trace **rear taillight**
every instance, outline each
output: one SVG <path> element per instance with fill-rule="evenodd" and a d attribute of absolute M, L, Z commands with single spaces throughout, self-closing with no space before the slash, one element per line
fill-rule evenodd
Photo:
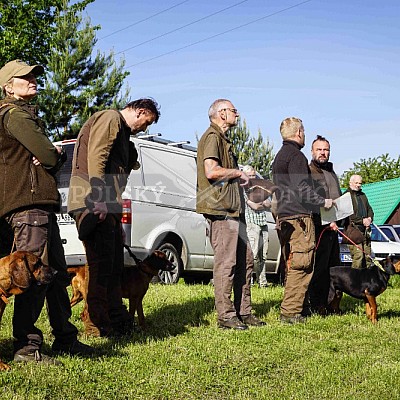
<path fill-rule="evenodd" d="M 131 201 L 129 200 L 123 200 L 122 207 L 122 215 L 121 222 L 124 224 L 131 224 L 132 219 L 131 216 Z"/>

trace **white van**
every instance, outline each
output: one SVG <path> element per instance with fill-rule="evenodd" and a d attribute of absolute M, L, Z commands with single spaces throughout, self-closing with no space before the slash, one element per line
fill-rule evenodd
<path fill-rule="evenodd" d="M 208 225 L 203 216 L 196 213 L 196 149 L 184 143 L 175 143 L 152 135 L 131 138 L 136 147 L 141 168 L 131 172 L 123 197 L 123 228 L 126 234 L 126 242 L 140 260 L 156 249 L 164 251 L 176 267 L 174 271 L 160 275 L 160 279 L 166 283 L 176 283 L 182 275 L 187 282 L 199 278 L 211 278 L 213 265 L 213 252 L 208 237 Z M 56 143 L 66 149 L 69 159 L 59 173 L 59 189 L 62 195 L 63 207 L 58 219 L 68 265 L 85 262 L 83 246 L 78 238 L 74 222 L 66 213 L 66 203 L 73 150 L 75 139 Z M 280 252 L 280 248 L 273 217 L 269 212 L 269 246 L 267 266 L 267 273 L 278 273 Z M 125 265 L 135 264 L 127 252 L 125 256 Z"/>

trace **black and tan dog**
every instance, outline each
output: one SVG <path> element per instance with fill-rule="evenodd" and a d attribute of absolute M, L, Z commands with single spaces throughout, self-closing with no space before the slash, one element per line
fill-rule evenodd
<path fill-rule="evenodd" d="M 137 312 L 139 326 L 143 329 L 146 327 L 142 301 L 147 291 L 152 278 L 158 275 L 159 271 L 169 271 L 173 270 L 174 266 L 168 259 L 165 253 L 161 251 L 156 250 L 142 261 L 136 259 L 137 265 L 130 267 L 123 267 L 121 280 L 122 292 L 122 297 L 129 299 L 129 311 L 133 318 Z M 72 306 L 87 298 L 87 287 L 85 283 L 85 266 L 79 267 L 69 267 L 68 271 L 72 277 L 71 281 L 72 291 L 72 296 L 70 302 Z"/>
<path fill-rule="evenodd" d="M 46 284 L 50 283 L 54 275 L 52 269 L 41 262 L 40 258 L 28 252 L 22 251 L 17 251 L 7 256 L 0 259 L 0 323 L 8 301 L 7 299 L 13 295 L 19 295 L 28 289 L 33 282 L 40 284 Z M 6 370 L 10 368 L 9 366 L 0 360 L 0 370 Z"/>
<path fill-rule="evenodd" d="M 343 292 L 355 298 L 364 300 L 366 308 L 366 315 L 374 324 L 378 321 L 376 297 L 386 290 L 390 276 L 396 274 L 400 274 L 400 260 L 394 265 L 389 257 L 379 262 L 380 266 L 376 265 L 377 261 L 369 268 L 357 269 L 346 266 L 331 267 L 330 272 L 330 288 L 328 298 L 328 311 L 339 315 L 341 312 L 339 307 Z"/>

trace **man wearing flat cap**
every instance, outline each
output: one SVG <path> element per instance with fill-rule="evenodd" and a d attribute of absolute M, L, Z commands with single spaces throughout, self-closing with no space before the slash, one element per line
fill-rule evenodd
<path fill-rule="evenodd" d="M 68 277 L 62 244 L 55 214 L 59 207 L 59 195 L 54 175 L 66 160 L 65 154 L 51 143 L 44 132 L 42 123 L 36 113 L 36 108 L 28 103 L 37 93 L 36 76 L 44 73 L 44 68 L 39 65 L 31 66 L 20 60 L 14 60 L 9 62 L 0 69 L 0 86 L 5 96 L 0 102 L 0 152 L 2 156 L 0 163 L 0 218 L 13 235 L 13 249 L 8 248 L 8 253 L 12 250 L 30 251 L 40 257 L 44 263 L 57 271 L 53 280 L 49 285 L 33 285 L 23 294 L 16 296 L 14 304 L 13 329 L 14 343 L 14 361 L 60 364 L 57 360 L 41 353 L 43 334 L 35 325 L 46 299 L 49 320 L 55 340 L 52 347 L 54 352 L 85 355 L 93 353 L 93 349 L 77 340 L 77 328 L 69 322 L 71 311 L 67 290 Z"/>

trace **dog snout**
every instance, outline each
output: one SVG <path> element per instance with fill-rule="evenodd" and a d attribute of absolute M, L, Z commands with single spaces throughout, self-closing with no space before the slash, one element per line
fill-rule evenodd
<path fill-rule="evenodd" d="M 37 269 L 35 276 L 36 281 L 37 285 L 45 285 L 50 283 L 54 278 L 57 273 L 57 271 L 51 267 L 43 264 Z"/>

